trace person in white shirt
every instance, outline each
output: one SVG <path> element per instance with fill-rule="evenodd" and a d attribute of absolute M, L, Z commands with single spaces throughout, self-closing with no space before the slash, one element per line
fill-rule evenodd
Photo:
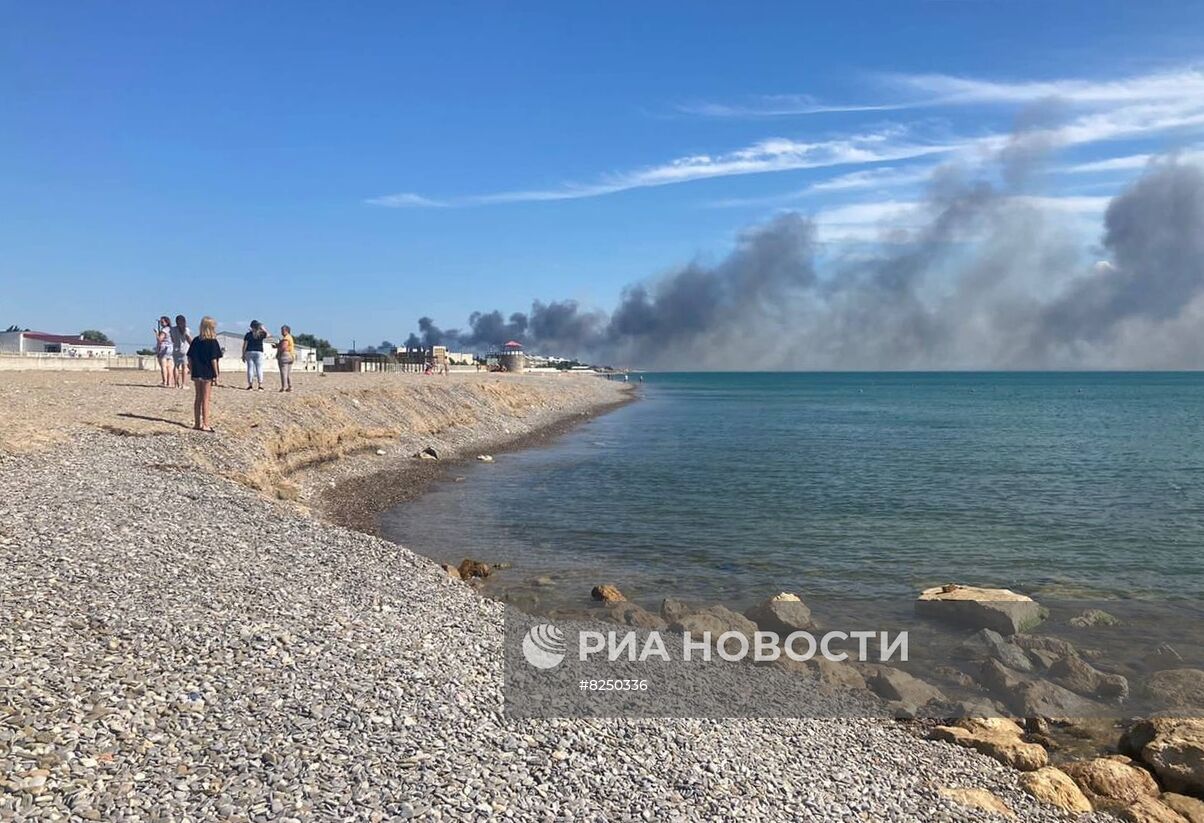
<path fill-rule="evenodd" d="M 174 385 L 178 388 L 186 388 L 189 372 L 187 353 L 192 340 L 191 332 L 187 325 L 186 318 L 181 314 L 176 316 L 175 323 L 170 330 L 170 337 L 174 370 Z"/>

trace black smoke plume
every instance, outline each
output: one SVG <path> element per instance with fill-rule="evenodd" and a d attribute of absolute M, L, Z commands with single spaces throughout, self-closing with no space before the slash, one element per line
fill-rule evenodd
<path fill-rule="evenodd" d="M 1204 359 L 1204 171 L 1169 157 L 1152 163 L 1136 181 L 1109 202 L 1098 261 L 1086 263 L 1080 239 L 1063 214 L 1040 199 L 1026 196 L 1009 181 L 1034 179 L 1033 170 L 1020 167 L 1021 151 L 1003 157 L 1005 188 L 962 176 L 955 167 L 938 170 L 930 183 L 917 228 L 885 233 L 878 242 L 840 251 L 821 246 L 811 219 L 792 212 L 743 232 L 730 255 L 714 266 L 695 261 L 658 279 L 626 288 L 612 314 L 585 310 L 573 301 L 534 303 L 529 314 L 473 313 L 466 330 L 443 330 L 424 317 L 411 341 L 483 352 L 517 338 L 531 351 L 648 368 L 726 369 L 1195 368 Z"/>

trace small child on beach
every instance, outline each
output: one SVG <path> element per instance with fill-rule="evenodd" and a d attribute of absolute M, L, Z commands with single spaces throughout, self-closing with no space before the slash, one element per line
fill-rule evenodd
<path fill-rule="evenodd" d="M 194 429 L 213 432 L 214 430 L 210 423 L 210 404 L 213 386 L 218 380 L 220 373 L 221 348 L 216 338 L 216 321 L 211 316 L 205 316 L 200 323 L 198 337 L 191 342 L 187 355 L 191 369 L 195 391 L 194 406 Z"/>
<path fill-rule="evenodd" d="M 166 316 L 161 316 L 155 328 L 155 353 L 157 364 L 160 370 L 161 381 L 160 386 L 166 388 L 170 387 L 173 377 L 172 347 L 169 331 L 171 327 L 171 320 Z"/>

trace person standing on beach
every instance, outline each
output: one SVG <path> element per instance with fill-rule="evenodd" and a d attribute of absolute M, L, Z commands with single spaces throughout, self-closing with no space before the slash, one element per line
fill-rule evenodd
<path fill-rule="evenodd" d="M 172 348 L 172 356 L 174 372 L 174 385 L 178 388 L 185 388 L 188 377 L 188 362 L 187 355 L 192 338 L 191 332 L 187 325 L 185 317 L 181 314 L 176 316 L 175 323 L 170 330 L 170 337 Z"/>
<path fill-rule="evenodd" d="M 280 374 L 281 386 L 280 392 L 291 392 L 291 371 L 295 358 L 295 343 L 289 326 L 284 324 L 281 328 L 281 337 L 277 347 L 277 357 Z"/>
<path fill-rule="evenodd" d="M 171 326 L 171 320 L 166 316 L 161 316 L 155 328 L 155 352 L 156 360 L 160 370 L 161 382 L 161 387 L 170 387 L 172 380 L 172 374 L 171 343 L 169 331 Z"/>
<path fill-rule="evenodd" d="M 212 317 L 204 316 L 200 324 L 198 338 L 192 341 L 187 356 L 190 363 L 195 392 L 194 405 L 194 429 L 210 432 L 214 431 L 210 423 L 210 405 L 212 390 L 220 375 L 221 348 L 216 338 L 216 322 Z"/>
<path fill-rule="evenodd" d="M 268 335 L 266 330 L 258 320 L 253 320 L 250 325 L 250 329 L 244 336 L 242 359 L 246 365 L 247 375 L 247 390 L 252 390 L 253 383 L 257 382 L 259 391 L 263 391 L 263 368 L 264 342 Z"/>

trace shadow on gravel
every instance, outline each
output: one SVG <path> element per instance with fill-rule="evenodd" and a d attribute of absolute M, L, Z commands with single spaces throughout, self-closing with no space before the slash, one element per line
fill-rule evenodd
<path fill-rule="evenodd" d="M 153 422 L 158 422 L 165 423 L 187 429 L 191 429 L 192 427 L 177 420 L 173 420 L 165 418 L 125 412 L 121 412 L 116 414 L 119 417 L 136 419 Z"/>

